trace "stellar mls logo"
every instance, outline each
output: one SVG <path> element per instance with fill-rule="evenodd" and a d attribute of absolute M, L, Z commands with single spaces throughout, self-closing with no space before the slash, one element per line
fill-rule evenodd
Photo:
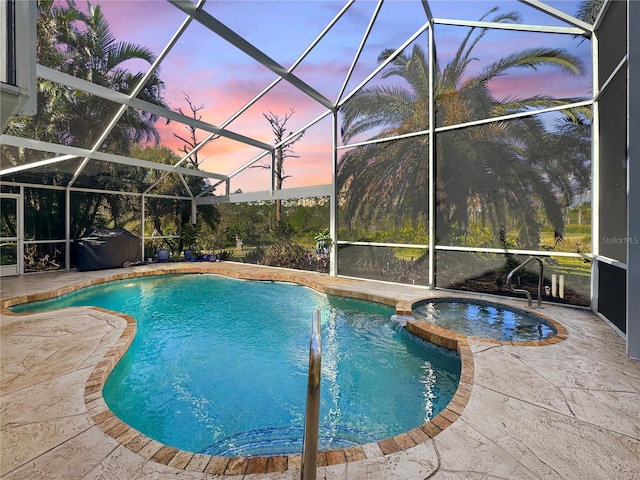
<path fill-rule="evenodd" d="M 640 237 L 632 237 L 629 236 L 625 237 L 601 237 L 602 244 L 628 244 L 635 245 L 640 243 Z"/>

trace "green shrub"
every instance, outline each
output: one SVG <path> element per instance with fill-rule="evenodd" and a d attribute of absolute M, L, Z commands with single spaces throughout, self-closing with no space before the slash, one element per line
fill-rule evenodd
<path fill-rule="evenodd" d="M 303 269 L 307 269 L 312 262 L 313 259 L 310 251 L 303 246 L 293 242 L 289 239 L 285 238 L 279 238 L 270 246 L 265 248 L 261 264 L 265 265 L 290 268 Z"/>
<path fill-rule="evenodd" d="M 225 261 L 230 259 L 232 256 L 232 252 L 227 250 L 222 250 L 217 254 L 217 258 L 221 261 Z"/>

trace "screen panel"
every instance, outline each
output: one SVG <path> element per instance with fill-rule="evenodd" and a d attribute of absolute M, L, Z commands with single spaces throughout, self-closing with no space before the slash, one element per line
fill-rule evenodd
<path fill-rule="evenodd" d="M 598 301 L 597 310 L 616 326 L 621 332 L 626 333 L 626 310 L 627 298 L 626 289 L 627 273 L 624 269 L 602 262 L 598 262 Z"/>
<path fill-rule="evenodd" d="M 599 49 L 598 56 L 598 66 L 599 86 L 601 87 L 607 80 L 615 68 L 627 53 L 627 40 L 626 29 L 621 26 L 627 25 L 626 12 L 627 7 L 625 1 L 612 1 L 609 5 L 607 12 L 599 27 L 597 32 Z"/>
<path fill-rule="evenodd" d="M 625 263 L 627 259 L 626 243 L 627 211 L 627 164 L 626 97 L 626 76 L 624 72 L 619 72 L 610 85 L 602 95 L 599 103 L 600 125 L 599 154 L 599 181 L 600 195 L 599 204 L 600 254 Z"/>
<path fill-rule="evenodd" d="M 438 250 L 436 257 L 436 287 L 504 296 L 512 296 L 525 299 L 524 294 L 514 294 L 508 290 L 506 280 L 509 273 L 515 268 L 527 260 L 531 256 L 506 253 L 502 254 L 479 252 L 466 252 Z M 543 289 L 543 301 L 585 306 L 590 305 L 591 269 L 591 260 L 586 257 L 541 257 L 544 271 L 543 286 L 548 288 Z M 536 300 L 539 274 L 539 263 L 532 262 L 511 277 L 514 288 L 527 289 Z M 564 292 L 560 291 L 561 275 Z"/>
<path fill-rule="evenodd" d="M 423 248 L 383 247 L 378 246 L 346 245 L 339 245 L 339 255 L 338 274 L 347 276 L 415 285 L 428 285 L 428 250 Z"/>

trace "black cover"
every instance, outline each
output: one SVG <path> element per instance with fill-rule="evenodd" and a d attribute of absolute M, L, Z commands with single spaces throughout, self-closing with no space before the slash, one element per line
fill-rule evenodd
<path fill-rule="evenodd" d="M 141 239 L 124 229 L 93 228 L 76 240 L 76 266 L 79 271 L 95 270 L 126 266 L 141 261 Z"/>

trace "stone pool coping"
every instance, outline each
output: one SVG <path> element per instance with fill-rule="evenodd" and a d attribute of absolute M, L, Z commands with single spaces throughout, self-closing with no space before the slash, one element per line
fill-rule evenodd
<path fill-rule="evenodd" d="M 229 475 L 284 472 L 290 468 L 300 468 L 301 455 L 261 457 L 219 457 L 183 451 L 160 443 L 144 435 L 120 420 L 106 406 L 101 393 L 108 376 L 130 346 L 136 331 L 136 321 L 132 316 L 93 307 L 97 310 L 109 313 L 125 320 L 127 324 L 119 339 L 95 367 L 86 383 L 84 395 L 85 404 L 94 422 L 108 435 L 130 450 L 149 460 L 183 470 Z M 432 438 L 451 425 L 461 416 L 470 398 L 474 376 L 473 356 L 466 337 L 426 322 L 409 321 L 406 326 L 409 331 L 433 343 L 458 351 L 461 361 L 461 377 L 457 391 L 448 406 L 430 421 L 408 432 L 370 444 L 341 449 L 319 452 L 318 466 L 328 466 L 379 457 L 380 453 L 387 455 L 409 449 Z M 17 304 L 51 298 L 88 286 L 114 281 L 152 275 L 190 273 L 220 274 L 235 278 L 293 282 L 308 286 L 326 294 L 346 296 L 395 306 L 398 315 L 411 314 L 410 306 L 426 298 L 422 297 L 399 301 L 396 296 L 361 292 L 348 280 L 326 276 L 311 276 L 284 269 L 267 269 L 258 271 L 254 268 L 242 269 L 236 264 L 228 269 L 223 262 L 209 264 L 173 264 L 161 265 L 151 270 L 130 270 L 83 281 L 62 288 L 30 295 L 18 296 L 3 300 L 0 305 L 3 314 L 16 315 L 6 309 Z M 558 328 L 558 335 L 542 342 L 518 342 L 517 345 L 549 345 L 566 339 L 566 329 L 554 320 L 538 314 Z"/>

